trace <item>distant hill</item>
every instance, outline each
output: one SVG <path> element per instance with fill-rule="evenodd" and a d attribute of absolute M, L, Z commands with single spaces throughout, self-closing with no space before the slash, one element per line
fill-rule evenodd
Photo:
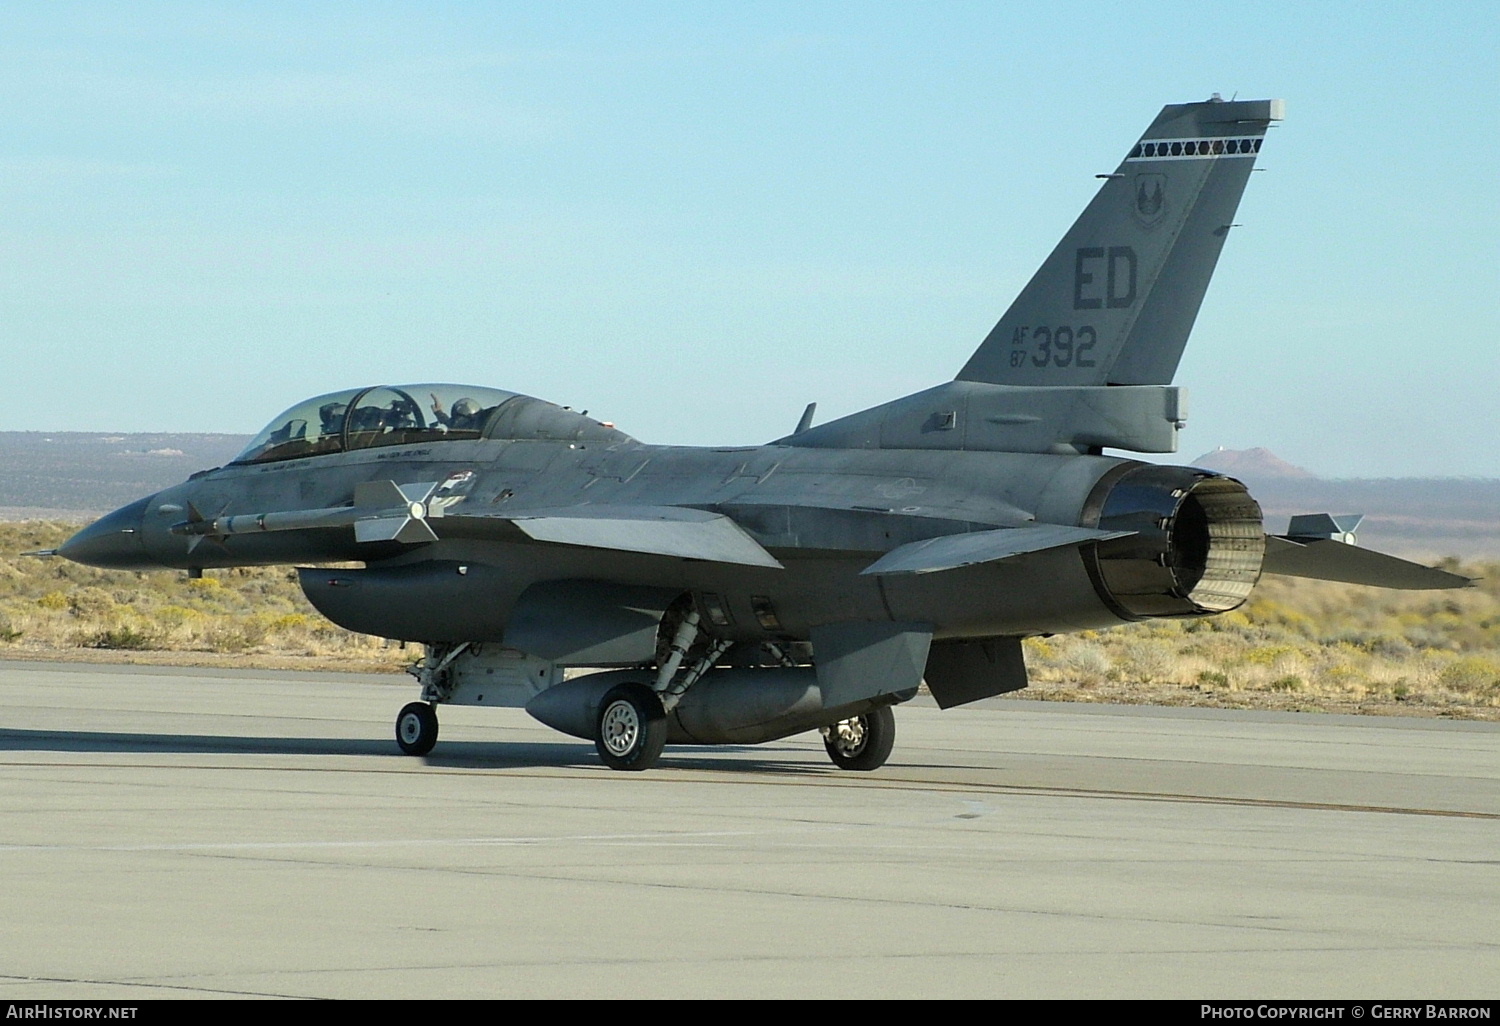
<path fill-rule="evenodd" d="M 1312 479 L 1316 476 L 1311 472 L 1281 459 L 1267 449 L 1259 447 L 1243 450 L 1233 450 L 1220 447 L 1193 460 L 1190 465 L 1221 472 L 1243 481 L 1248 477 L 1260 480 L 1271 478 L 1282 479 Z"/>
<path fill-rule="evenodd" d="M 0 509 L 6 509 L 8 519 L 59 514 L 107 512 L 137 498 L 179 482 L 195 471 L 225 464 L 249 443 L 251 436 L 234 434 L 181 433 L 123 434 L 67 432 L 0 432 Z"/>
<path fill-rule="evenodd" d="M 1246 483 L 1264 509 L 1268 530 L 1281 532 L 1292 514 L 1318 512 L 1367 514 L 1358 536 L 1362 544 L 1400 554 L 1431 557 L 1500 558 L 1500 479 L 1376 479 L 1322 480 L 1263 449 L 1237 450 L 1219 449 L 1190 462 L 1194 465 L 1227 473 Z M 87 519 L 179 482 L 195 471 L 224 465 L 250 442 L 249 435 L 168 433 L 0 432 L 0 519 L 64 518 Z"/>
<path fill-rule="evenodd" d="M 1317 512 L 1366 514 L 1357 536 L 1361 545 L 1408 556 L 1480 558 L 1500 558 L 1500 480 L 1455 478 L 1433 479 L 1355 479 L 1333 480 L 1241 477 L 1261 504 L 1268 529 L 1274 533 L 1284 530 L 1291 514 Z"/>
<path fill-rule="evenodd" d="M 1359 513 L 1367 516 L 1358 532 L 1359 544 L 1395 553 L 1432 557 L 1494 558 L 1500 555 L 1500 480 L 1461 478 L 1412 479 L 1322 479 L 1263 448 L 1232 450 L 1220 448 L 1196 458 L 1191 465 L 1225 473 L 1245 483 L 1262 506 L 1268 530 L 1274 533 L 1285 529 L 1288 517 L 1300 513 Z"/>

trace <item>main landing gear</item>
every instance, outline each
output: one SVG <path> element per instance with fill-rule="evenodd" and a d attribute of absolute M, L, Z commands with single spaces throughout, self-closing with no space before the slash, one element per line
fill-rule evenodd
<path fill-rule="evenodd" d="M 618 684 L 605 693 L 600 703 L 595 724 L 595 748 L 605 765 L 616 770 L 639 771 L 654 767 L 661 756 L 668 734 L 667 716 L 687 691 L 710 669 L 729 647 L 729 640 L 703 638 L 697 610 L 689 607 L 682 615 L 661 658 L 652 684 L 629 682 Z"/>
<path fill-rule="evenodd" d="M 669 735 L 669 718 L 674 716 L 683 697 L 723 657 L 731 642 L 706 636 L 699 628 L 697 610 L 687 609 L 680 618 L 668 621 L 674 629 L 670 643 L 660 644 L 656 670 L 616 671 L 593 683 L 577 681 L 564 685 L 560 669 L 534 659 L 547 673 L 530 668 L 515 680 L 526 698 L 554 685 L 573 688 L 563 700 L 575 710 L 557 728 L 575 736 L 592 737 L 601 762 L 613 770 L 643 771 L 659 762 Z M 709 694 L 731 720 L 771 726 L 757 735 L 733 725 L 721 726 L 697 706 L 680 726 L 691 741 L 695 723 L 708 723 L 708 730 L 697 730 L 698 743 L 756 743 L 802 731 L 819 722 L 790 704 L 803 701 L 814 671 L 804 659 L 798 664 L 772 646 L 769 653 L 781 662 L 781 671 L 773 667 L 757 681 L 755 671 L 725 670 L 729 683 L 744 688 L 764 686 L 768 690 L 761 696 Z M 495 698 L 494 683 L 486 669 L 482 695 L 461 694 L 452 666 L 465 652 L 479 653 L 478 645 L 428 645 L 425 657 L 411 670 L 422 685 L 421 700 L 404 706 L 395 720 L 395 738 L 402 753 L 424 757 L 434 749 L 439 733 L 437 706 L 451 700 Z M 828 758 L 840 769 L 870 772 L 883 766 L 894 748 L 895 718 L 891 705 L 882 705 L 820 728 Z M 766 714 L 763 700 L 784 703 L 789 711 Z M 548 713 L 535 713 L 545 723 L 555 725 Z M 861 705 L 843 705 L 844 710 L 859 709 Z M 519 705 L 517 700 L 490 704 Z M 885 701 L 904 697 L 893 693 Z M 579 709 L 578 697 L 588 703 Z"/>
<path fill-rule="evenodd" d="M 667 738 L 667 715 L 660 697 L 650 688 L 640 683 L 624 683 L 611 688 L 601 701 L 598 713 L 595 746 L 600 757 L 611 769 L 635 771 L 643 770 L 655 765 L 661 754 Z"/>
<path fill-rule="evenodd" d="M 821 730 L 826 751 L 832 762 L 840 769 L 866 771 L 878 769 L 885 763 L 892 750 L 895 737 L 895 717 L 891 706 L 881 706 L 873 711 L 841 721 Z"/>

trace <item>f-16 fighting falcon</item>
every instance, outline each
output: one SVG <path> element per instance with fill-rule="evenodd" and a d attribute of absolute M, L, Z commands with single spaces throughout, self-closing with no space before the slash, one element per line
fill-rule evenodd
<path fill-rule="evenodd" d="M 793 432 L 764 445 L 734 449 L 652 446 L 572 409 L 499 389 L 438 383 L 357 388 L 304 400 L 276 417 L 234 461 L 113 512 L 68 539 L 58 554 L 94 566 L 139 570 L 299 563 L 300 585 L 317 610 L 349 630 L 420 644 L 419 699 L 399 711 L 394 734 L 402 751 L 421 756 L 434 748 L 441 705 L 521 706 L 546 725 L 593 742 L 604 763 L 620 770 L 647 770 L 670 744 L 754 744 L 818 729 L 836 766 L 867 771 L 883 765 L 894 743 L 894 709 L 925 684 L 944 709 L 1026 687 L 1022 639 L 1164 617 L 1207 617 L 1240 607 L 1264 572 L 1404 589 L 1465 587 L 1468 579 L 1356 547 L 1351 520 L 1319 513 L 1293 518 L 1287 535 L 1266 535 L 1259 506 L 1240 481 L 1209 471 L 1105 455 L 1105 451 L 1175 453 L 1186 397 L 1171 382 L 1268 127 L 1284 115 L 1280 100 L 1213 100 L 1164 107 L 953 380 L 815 427 L 811 405 Z"/>

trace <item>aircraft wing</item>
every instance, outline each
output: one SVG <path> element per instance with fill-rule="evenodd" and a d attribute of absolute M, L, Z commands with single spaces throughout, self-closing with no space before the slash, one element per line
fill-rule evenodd
<path fill-rule="evenodd" d="M 1468 587 L 1473 582 L 1466 577 L 1332 539 L 1302 541 L 1280 536 L 1267 535 L 1263 571 L 1267 573 L 1396 589 L 1420 590 Z"/>
<path fill-rule="evenodd" d="M 505 521 L 535 541 L 743 565 L 782 569 L 782 564 L 731 519 L 720 514 L 689 508 L 634 506 L 578 506 L 523 511 L 499 516 L 446 515 L 443 526 L 458 522 Z"/>
<path fill-rule="evenodd" d="M 887 575 L 936 572 L 982 563 L 1002 560 L 1033 552 L 1128 536 L 1134 531 L 1104 531 L 1086 528 L 1046 524 L 1020 528 L 1007 528 L 951 535 L 908 543 L 887 553 L 862 571 L 863 575 Z"/>

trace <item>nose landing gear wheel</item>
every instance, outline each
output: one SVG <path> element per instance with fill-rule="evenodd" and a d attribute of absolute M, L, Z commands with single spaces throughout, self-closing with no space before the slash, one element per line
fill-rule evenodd
<path fill-rule="evenodd" d="M 894 713 L 890 706 L 883 706 L 870 712 L 844 720 L 822 729 L 825 748 L 832 762 L 841 769 L 865 771 L 877 769 L 885 763 L 893 748 L 895 733 Z"/>
<path fill-rule="evenodd" d="M 624 683 L 609 689 L 600 704 L 596 727 L 596 749 L 604 763 L 613 769 L 637 771 L 647 769 L 655 765 L 661 755 L 667 735 L 666 715 L 659 697 L 649 688 L 639 683 Z"/>
<path fill-rule="evenodd" d="M 438 721 L 433 705 L 415 701 L 405 706 L 396 718 L 395 731 L 397 743 L 403 752 L 410 755 L 420 756 L 428 754 L 435 745 L 438 734 Z"/>

